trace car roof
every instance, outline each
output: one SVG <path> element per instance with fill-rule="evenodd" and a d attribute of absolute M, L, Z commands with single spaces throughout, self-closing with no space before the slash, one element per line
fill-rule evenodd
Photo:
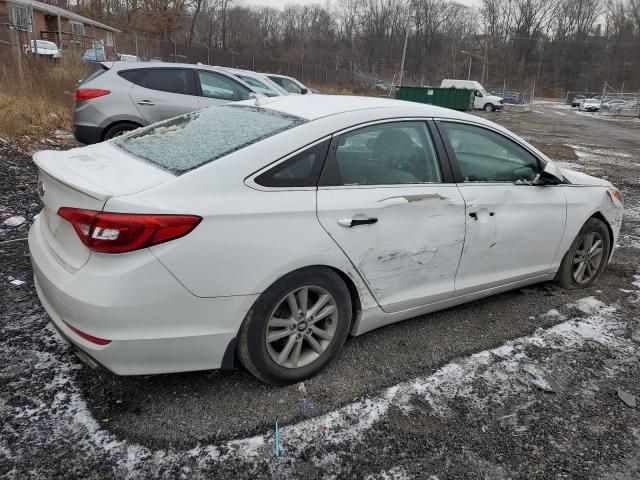
<path fill-rule="evenodd" d="M 408 116 L 415 116 L 453 118 L 471 120 L 477 123 L 486 123 L 484 119 L 461 112 L 436 106 L 385 98 L 373 97 L 316 94 L 308 96 L 298 95 L 275 97 L 266 100 L 260 99 L 259 103 L 261 107 L 300 117 L 307 120 L 314 120 L 325 117 L 361 110 L 378 110 L 391 109 L 402 110 Z M 255 104 L 254 100 L 240 102 L 247 105 Z M 378 113 L 383 115 L 383 111 Z"/>
<path fill-rule="evenodd" d="M 114 68 L 118 69 L 125 68 L 183 68 L 200 69 L 225 72 L 227 69 L 201 64 L 180 63 L 168 62 L 151 61 L 149 62 L 140 62 L 134 67 L 127 65 L 117 64 L 114 62 L 100 62 L 108 68 Z"/>

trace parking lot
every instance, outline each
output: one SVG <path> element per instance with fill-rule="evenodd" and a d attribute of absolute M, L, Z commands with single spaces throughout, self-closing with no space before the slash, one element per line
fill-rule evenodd
<path fill-rule="evenodd" d="M 97 375 L 79 362 L 49 324 L 33 287 L 26 237 L 30 221 L 39 210 L 35 169 L 28 155 L 0 142 L 0 219 L 20 214 L 29 220 L 17 229 L 0 229 L 0 476 L 12 479 L 92 478 L 417 478 L 640 478 L 640 410 L 624 403 L 625 392 L 640 398 L 640 120 L 602 119 L 556 102 L 539 102 L 531 112 L 483 114 L 519 134 L 562 165 L 613 181 L 623 192 L 626 209 L 620 240 L 611 264 L 596 288 L 568 292 L 543 283 L 404 322 L 348 340 L 341 355 L 328 369 L 310 381 L 284 388 L 267 386 L 242 370 L 125 378 Z M 558 382 L 552 393 L 535 387 L 524 370 L 532 362 Z M 274 454 L 274 425 L 280 423 L 280 457 Z M 45 142 L 32 149 L 51 148 Z"/>

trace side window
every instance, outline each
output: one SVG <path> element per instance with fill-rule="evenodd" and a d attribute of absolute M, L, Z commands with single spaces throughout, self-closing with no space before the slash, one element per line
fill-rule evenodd
<path fill-rule="evenodd" d="M 300 153 L 262 174 L 255 179 L 256 184 L 268 187 L 315 187 L 318 181 L 330 142 L 328 139 Z"/>
<path fill-rule="evenodd" d="M 130 82 L 139 85 L 143 85 L 143 81 L 145 76 L 146 70 L 142 69 L 133 69 L 131 70 L 123 70 L 118 72 L 118 75 Z"/>
<path fill-rule="evenodd" d="M 250 91 L 241 85 L 226 77 L 217 73 L 200 70 L 198 72 L 202 94 L 205 97 L 234 101 L 245 100 L 249 98 Z"/>
<path fill-rule="evenodd" d="M 269 87 L 255 78 L 247 76 L 238 75 L 238 77 L 246 83 L 254 88 L 258 92 L 270 97 L 278 96 L 276 92 L 275 92 Z"/>
<path fill-rule="evenodd" d="M 335 179 L 330 179 L 329 183 L 341 185 L 381 185 L 404 184 L 437 183 L 442 181 L 437 154 L 425 122 L 409 121 L 382 124 L 366 127 L 341 135 L 338 139 L 335 154 Z"/>
<path fill-rule="evenodd" d="M 282 79 L 282 83 L 281 86 L 290 93 L 301 94 L 302 92 L 301 88 L 294 82 L 290 80 L 286 79 Z"/>
<path fill-rule="evenodd" d="M 455 153 L 458 164 L 465 182 L 506 182 L 533 181 L 539 172 L 538 160 L 529 152 L 511 140 L 499 134 L 481 127 L 458 123 L 444 122 L 443 126 Z"/>
<path fill-rule="evenodd" d="M 146 88 L 173 93 L 189 95 L 195 95 L 195 84 L 193 76 L 193 70 L 189 69 L 169 68 L 162 68 L 160 69 L 150 69 L 147 74 L 145 81 Z"/>

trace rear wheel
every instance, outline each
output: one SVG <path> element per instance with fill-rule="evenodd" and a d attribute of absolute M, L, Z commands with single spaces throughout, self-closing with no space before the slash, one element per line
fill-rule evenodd
<path fill-rule="evenodd" d="M 489 103 L 484 106 L 484 111 L 489 112 L 493 112 L 495 109 L 494 105 Z"/>
<path fill-rule="evenodd" d="M 336 272 L 323 268 L 311 268 L 294 272 L 282 278 L 263 293 L 248 313 L 240 329 L 238 340 L 238 355 L 241 362 L 251 373 L 266 383 L 281 385 L 299 382 L 316 374 L 333 360 L 346 340 L 351 322 L 351 300 L 347 286 Z"/>
<path fill-rule="evenodd" d="M 140 125 L 129 122 L 125 122 L 127 123 L 122 123 L 114 125 L 107 129 L 104 135 L 103 140 L 107 140 L 123 135 L 128 132 L 132 130 L 136 129 L 140 127 Z"/>
<path fill-rule="evenodd" d="M 605 268 L 611 251 L 611 242 L 607 226 L 604 222 L 596 218 L 591 218 L 585 224 L 580 231 L 563 260 L 555 280 L 564 288 L 573 289 L 586 288 L 592 286 L 600 276 Z"/>

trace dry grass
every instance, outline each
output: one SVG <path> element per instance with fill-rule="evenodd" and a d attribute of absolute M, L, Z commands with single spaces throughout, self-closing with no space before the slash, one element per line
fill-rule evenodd
<path fill-rule="evenodd" d="M 64 59 L 60 62 L 54 62 L 23 58 L 23 76 L 20 75 L 14 58 L 7 49 L 1 49 L 0 54 L 0 137 L 11 139 L 23 136 L 41 136 L 46 135 L 57 129 L 70 129 L 72 120 L 73 94 L 76 82 L 87 74 L 89 69 L 74 58 Z"/>
<path fill-rule="evenodd" d="M 0 138 L 13 140 L 26 137 L 35 138 L 46 138 L 58 129 L 70 129 L 72 125 L 73 98 L 76 83 L 95 68 L 82 64 L 74 55 L 68 55 L 59 62 L 23 58 L 23 76 L 20 76 L 12 50 L 0 46 Z M 373 89 L 349 84 L 335 85 L 312 84 L 311 87 L 323 93 L 346 95 L 379 95 Z"/>

